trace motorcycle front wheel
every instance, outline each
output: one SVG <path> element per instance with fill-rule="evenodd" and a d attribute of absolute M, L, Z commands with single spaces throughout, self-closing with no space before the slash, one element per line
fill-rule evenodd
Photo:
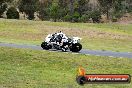
<path fill-rule="evenodd" d="M 74 52 L 78 52 L 82 49 L 82 45 L 79 43 L 75 43 L 77 44 L 72 44 L 71 48 L 70 46 L 70 51 Z"/>

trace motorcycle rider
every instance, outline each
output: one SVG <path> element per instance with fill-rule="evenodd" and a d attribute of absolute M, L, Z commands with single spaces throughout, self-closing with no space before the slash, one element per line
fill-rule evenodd
<path fill-rule="evenodd" d="M 58 37 L 61 37 L 59 38 L 60 40 L 58 44 L 58 46 L 59 44 L 63 51 L 66 51 L 67 47 L 66 46 L 68 41 L 68 37 L 63 33 L 61 31 L 58 33 Z"/>
<path fill-rule="evenodd" d="M 62 40 L 63 34 L 61 31 L 57 33 L 55 39 L 55 40 L 57 44 L 57 45 L 61 45 L 60 44 Z"/>
<path fill-rule="evenodd" d="M 68 43 L 67 45 L 68 41 L 68 37 L 64 34 L 62 40 L 61 47 L 63 51 L 66 51 L 68 48 Z"/>
<path fill-rule="evenodd" d="M 52 34 L 52 38 L 50 40 L 51 42 L 55 42 L 59 48 L 60 47 L 63 51 L 66 51 L 66 47 L 68 40 L 68 38 L 65 34 L 60 31 L 60 32 Z"/>
<path fill-rule="evenodd" d="M 60 30 L 60 32 L 52 34 L 52 36 L 50 40 L 52 42 L 58 42 L 59 41 L 60 42 L 63 36 L 63 34 Z"/>
<path fill-rule="evenodd" d="M 55 34 L 52 34 L 52 36 L 50 40 L 51 42 L 55 42 L 55 38 L 56 40 L 57 33 L 53 33 Z"/>

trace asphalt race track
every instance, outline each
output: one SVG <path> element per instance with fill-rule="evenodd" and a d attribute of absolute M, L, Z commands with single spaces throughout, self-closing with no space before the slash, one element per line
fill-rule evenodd
<path fill-rule="evenodd" d="M 83 54 L 90 55 L 103 56 L 115 57 L 126 58 L 132 58 L 132 52 L 118 52 L 106 51 L 92 50 L 82 49 L 81 51 L 77 53 L 72 53 L 75 54 Z M 3 47 L 7 47 L 20 48 L 26 48 L 36 50 L 43 50 L 40 46 L 30 45 L 26 45 L 12 44 L 4 43 L 0 43 L 0 46 Z M 52 51 L 56 51 L 54 50 L 49 50 Z M 70 52 L 69 50 L 68 52 Z"/>

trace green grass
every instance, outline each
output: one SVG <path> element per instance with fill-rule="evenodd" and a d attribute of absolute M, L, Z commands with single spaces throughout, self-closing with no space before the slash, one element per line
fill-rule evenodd
<path fill-rule="evenodd" d="M 0 87 L 5 88 L 82 88 L 82 86 L 80 86 L 76 83 L 75 79 L 77 72 L 78 67 L 81 65 L 85 68 L 88 74 L 131 74 L 132 76 L 132 59 L 122 58 L 101 57 L 93 56 L 81 55 L 77 55 L 69 53 L 56 52 L 42 51 L 38 50 L 38 51 L 27 49 L 18 49 L 10 48 L 0 47 Z M 132 83 L 128 84 L 88 84 L 83 86 L 83 88 L 132 88 Z"/>
<path fill-rule="evenodd" d="M 102 31 L 115 33 L 120 34 L 132 35 L 132 24 L 122 25 L 124 24 L 110 23 L 102 23 L 98 24 L 90 23 L 68 23 L 64 22 L 62 23 L 58 22 L 54 23 L 55 22 L 49 23 L 45 22 L 48 23 L 46 24 L 50 26 L 50 25 L 62 27 L 75 28 L 86 29 L 90 29 L 91 31 L 91 29 L 96 31 L 97 30 Z"/>
<path fill-rule="evenodd" d="M 37 51 L 32 50 L 28 49 L 16 49 L 10 48 L 0 47 L 0 88 L 56 88 L 80 88 L 83 86 L 79 86 L 76 82 L 75 79 L 77 72 L 78 67 L 81 65 L 86 69 L 87 73 L 92 74 L 131 74 L 132 76 L 132 59 L 122 58 L 101 57 L 93 56 L 81 55 L 77 55 L 69 53 L 42 51 L 39 50 Z M 123 25 L 123 24 L 103 24 L 81 23 L 52 22 L 42 21 L 36 21 L 16 20 L 12 20 L 0 19 L 0 42 L 12 43 L 23 44 L 27 44 L 40 45 L 46 35 L 61 30 L 65 33 L 70 36 L 79 36 L 83 38 L 82 41 L 83 48 L 85 48 L 95 50 L 109 50 L 121 52 L 120 51 L 132 52 L 132 24 Z M 132 83 L 130 84 L 93 84 L 85 85 L 82 87 L 87 88 L 132 88 Z"/>
<path fill-rule="evenodd" d="M 132 52 L 132 24 L 122 24 L 112 23 L 102 24 L 84 23 L 76 23 L 60 22 L 56 22 L 40 21 L 36 21 L 18 20 L 14 20 L 0 19 L 0 42 L 12 43 L 23 44 L 27 44 L 40 45 L 43 40 L 46 36 L 47 34 L 56 32 L 61 30 L 69 36 L 78 36 L 82 38 L 83 38 L 81 42 L 82 42 L 83 48 L 95 50 L 108 50 L 122 52 L 122 51 L 127 52 Z"/>

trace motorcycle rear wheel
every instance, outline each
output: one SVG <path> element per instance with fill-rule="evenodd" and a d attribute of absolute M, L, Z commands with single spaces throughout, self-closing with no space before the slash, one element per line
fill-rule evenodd
<path fill-rule="evenodd" d="M 52 46 L 50 44 L 49 46 L 47 42 L 42 42 L 41 47 L 44 49 L 48 50 L 52 48 Z"/>

